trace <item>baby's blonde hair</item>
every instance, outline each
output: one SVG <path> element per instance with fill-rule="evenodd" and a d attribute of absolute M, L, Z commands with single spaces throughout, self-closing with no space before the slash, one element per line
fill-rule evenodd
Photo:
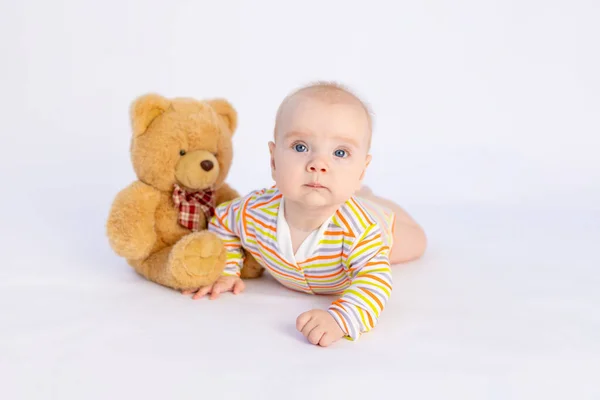
<path fill-rule="evenodd" d="M 352 90 L 347 86 L 341 83 L 334 81 L 317 81 L 296 89 L 286 96 L 278 108 L 275 120 L 274 135 L 276 135 L 279 123 L 285 107 L 290 100 L 296 96 L 301 94 L 305 94 L 316 97 L 322 100 L 333 102 L 339 101 L 349 97 L 353 100 L 358 102 L 364 110 L 368 119 L 369 131 L 369 136 L 371 136 L 373 125 L 372 111 L 370 106 L 364 101 Z"/>

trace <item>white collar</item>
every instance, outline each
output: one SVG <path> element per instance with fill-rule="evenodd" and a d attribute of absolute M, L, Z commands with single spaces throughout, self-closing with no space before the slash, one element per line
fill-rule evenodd
<path fill-rule="evenodd" d="M 277 218 L 277 230 L 276 232 L 278 245 L 280 250 L 285 258 L 294 262 L 303 261 L 310 257 L 315 251 L 320 241 L 329 225 L 333 215 L 328 218 L 320 227 L 312 231 L 302 243 L 294 255 L 289 225 L 285 218 L 284 199 L 282 196 L 280 203 Z"/>

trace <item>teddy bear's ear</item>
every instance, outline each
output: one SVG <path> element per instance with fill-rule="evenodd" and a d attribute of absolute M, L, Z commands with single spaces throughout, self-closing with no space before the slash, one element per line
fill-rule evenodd
<path fill-rule="evenodd" d="M 138 136 L 144 133 L 152 121 L 167 110 L 170 105 L 170 101 L 161 95 L 151 93 L 138 97 L 132 104 L 130 110 L 130 115 L 132 126 L 134 136 Z"/>
<path fill-rule="evenodd" d="M 234 134 L 237 128 L 238 119 L 236 110 L 233 107 L 227 100 L 223 99 L 213 99 L 206 102 L 211 105 L 216 112 L 225 122 L 229 128 L 232 134 Z"/>

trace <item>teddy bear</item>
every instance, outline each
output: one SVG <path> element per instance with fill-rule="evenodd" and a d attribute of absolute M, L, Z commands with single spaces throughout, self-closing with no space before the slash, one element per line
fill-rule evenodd
<path fill-rule="evenodd" d="M 214 283 L 224 270 L 226 261 L 225 245 L 216 235 L 206 229 L 217 205 L 240 196 L 225 182 L 233 162 L 233 139 L 238 123 L 238 113 L 226 99 L 218 98 L 199 100 L 191 98 L 167 98 L 153 92 L 139 97 L 132 102 L 129 111 L 132 133 L 129 150 L 132 166 L 138 179 L 118 193 L 111 206 L 106 226 L 106 231 L 111 248 L 143 277 L 162 286 L 178 290 L 192 290 Z M 241 272 L 243 280 L 260 277 L 264 270 L 248 252 Z"/>

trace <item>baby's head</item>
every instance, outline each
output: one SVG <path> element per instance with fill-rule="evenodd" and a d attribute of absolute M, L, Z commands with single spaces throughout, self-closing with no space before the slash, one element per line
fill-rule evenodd
<path fill-rule="evenodd" d="M 369 109 L 357 96 L 339 84 L 331 83 L 318 83 L 298 89 L 287 96 L 279 107 L 275 123 L 274 142 L 270 142 L 271 162 L 272 174 L 278 188 L 287 199 L 301 203 L 310 207 L 325 207 L 341 205 L 359 189 L 366 169 L 371 159 L 369 154 L 372 130 L 372 122 Z"/>

